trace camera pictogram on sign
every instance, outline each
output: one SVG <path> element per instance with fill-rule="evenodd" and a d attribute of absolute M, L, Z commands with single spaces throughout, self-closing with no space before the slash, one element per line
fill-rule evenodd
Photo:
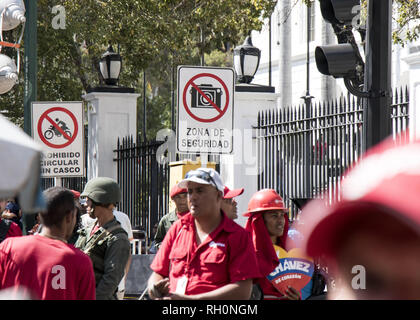
<path fill-rule="evenodd" d="M 230 98 L 228 89 L 224 81 L 214 74 L 206 73 L 199 73 L 189 79 L 183 87 L 182 102 L 185 110 L 191 118 L 200 122 L 213 122 L 221 118 L 225 114 L 228 109 Z M 194 82 L 198 80 L 201 82 Z"/>
<path fill-rule="evenodd" d="M 212 104 L 213 103 L 219 108 L 221 108 L 221 103 L 222 89 L 218 87 L 215 87 L 211 84 L 201 84 L 196 86 L 201 92 L 201 93 L 194 87 L 190 88 L 191 98 L 191 108 L 210 108 L 210 109 L 214 108 Z"/>
<path fill-rule="evenodd" d="M 177 150 L 182 153 L 229 154 L 233 153 L 233 118 L 235 83 L 235 74 L 233 68 L 225 68 L 190 66 L 178 66 L 178 78 L 177 93 L 178 106 L 177 113 L 178 117 L 177 136 Z"/>

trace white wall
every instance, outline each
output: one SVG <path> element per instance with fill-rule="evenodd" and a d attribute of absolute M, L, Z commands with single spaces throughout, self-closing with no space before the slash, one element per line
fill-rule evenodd
<path fill-rule="evenodd" d="M 253 194 L 258 191 L 257 184 L 257 180 L 259 171 L 257 159 L 257 142 L 255 138 L 255 131 L 251 128 L 257 125 L 258 111 L 271 110 L 277 107 L 277 103 L 278 95 L 274 93 L 235 92 L 234 121 L 234 139 L 233 141 L 234 151 L 232 155 L 221 155 L 220 159 L 220 172 L 223 182 L 231 189 L 235 189 L 244 188 L 244 193 L 234 199 L 238 202 L 238 216 L 237 223 L 244 226 L 246 222 L 246 218 L 241 215 L 246 212 L 248 203 Z"/>
<path fill-rule="evenodd" d="M 83 96 L 83 99 L 88 102 L 88 167 L 88 180 L 100 176 L 110 177 L 117 180 L 117 163 L 112 160 L 116 157 L 114 151 L 117 146 L 117 139 L 131 135 L 135 140 L 137 133 L 136 127 L 137 117 L 137 98 L 140 94 L 122 93 L 93 92 Z"/>

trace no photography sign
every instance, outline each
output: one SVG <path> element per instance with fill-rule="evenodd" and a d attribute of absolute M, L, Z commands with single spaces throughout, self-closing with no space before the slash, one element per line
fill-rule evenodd
<path fill-rule="evenodd" d="M 231 68 L 219 68 L 188 66 L 180 66 L 178 69 L 178 115 L 177 146 L 179 152 L 191 153 L 204 152 L 204 153 L 229 154 L 233 151 L 233 139 L 232 134 L 233 128 L 234 72 Z"/>

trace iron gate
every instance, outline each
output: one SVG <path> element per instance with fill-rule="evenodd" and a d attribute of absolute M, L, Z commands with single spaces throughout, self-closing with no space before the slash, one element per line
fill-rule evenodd
<path fill-rule="evenodd" d="M 330 202 L 339 201 L 340 187 L 344 172 L 360 159 L 362 153 L 363 121 L 362 100 L 349 95 L 332 102 L 312 103 L 309 116 L 305 111 L 305 105 L 261 112 L 258 116 L 257 134 L 258 156 L 261 173 L 258 177 L 258 189 L 273 188 L 283 197 L 287 206 L 292 208 L 292 220 L 296 217 L 298 209 L 290 199 L 297 198 L 325 198 Z M 397 133 L 402 132 L 408 128 L 408 118 L 409 96 L 407 88 L 394 90 L 391 111 L 391 115 L 393 137 L 397 139 Z"/>

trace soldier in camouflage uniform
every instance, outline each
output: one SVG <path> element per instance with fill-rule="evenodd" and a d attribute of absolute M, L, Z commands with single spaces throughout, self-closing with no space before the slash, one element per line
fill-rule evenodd
<path fill-rule="evenodd" d="M 187 196 L 187 189 L 183 188 L 179 188 L 177 184 L 172 187 L 170 192 L 170 196 L 171 200 L 175 202 L 175 210 L 172 211 L 164 215 L 159 222 L 156 233 L 154 239 L 156 247 L 158 250 L 166 234 L 174 222 L 184 215 L 189 211 L 188 207 Z"/>
<path fill-rule="evenodd" d="M 91 180 L 87 183 L 81 197 L 87 197 L 87 213 L 93 218 L 97 218 L 95 224 L 86 227 L 79 231 L 80 234 L 75 246 L 81 249 L 91 258 L 94 270 L 96 285 L 96 298 L 99 300 L 117 300 L 116 293 L 120 282 L 124 275 L 124 270 L 130 254 L 130 244 L 127 234 L 113 215 L 113 209 L 117 202 L 121 201 L 121 192 L 117 183 L 112 179 L 104 177 L 99 177 Z"/>

